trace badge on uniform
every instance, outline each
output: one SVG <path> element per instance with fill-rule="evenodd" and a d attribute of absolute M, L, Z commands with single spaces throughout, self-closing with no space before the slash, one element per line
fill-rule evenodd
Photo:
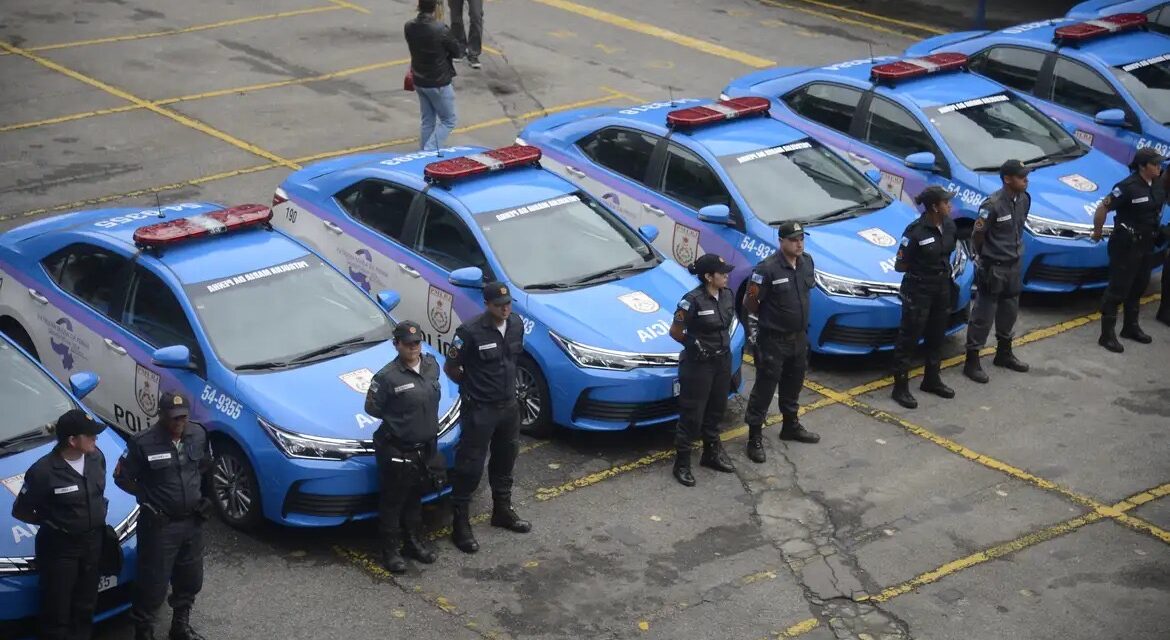
<path fill-rule="evenodd" d="M 683 311 L 689 311 L 691 304 L 689 301 L 685 299 L 680 300 L 678 304 L 678 308 Z"/>
<path fill-rule="evenodd" d="M 758 284 L 762 284 L 764 280 L 763 275 L 757 272 L 753 272 L 751 276 L 751 282 Z"/>

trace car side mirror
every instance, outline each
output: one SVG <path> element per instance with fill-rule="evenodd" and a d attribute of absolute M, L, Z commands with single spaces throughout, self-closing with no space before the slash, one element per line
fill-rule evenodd
<path fill-rule="evenodd" d="M 1107 109 L 1101 111 L 1096 114 L 1094 119 L 1096 123 L 1112 127 L 1123 127 L 1127 124 L 1125 112 L 1120 109 Z"/>
<path fill-rule="evenodd" d="M 448 279 L 451 284 L 458 287 L 479 288 L 484 285 L 483 278 L 483 273 L 481 269 L 477 267 L 463 267 L 452 272 Z"/>
<path fill-rule="evenodd" d="M 638 233 L 649 243 L 653 243 L 659 234 L 657 227 L 650 225 L 644 225 L 638 228 Z"/>
<path fill-rule="evenodd" d="M 728 206 L 723 204 L 713 204 L 701 208 L 698 212 L 698 218 L 703 221 L 714 224 L 725 225 L 730 224 L 730 210 Z"/>
<path fill-rule="evenodd" d="M 866 169 L 864 173 L 867 178 L 876 185 L 880 183 L 881 177 L 881 173 L 878 169 L 874 168 Z"/>
<path fill-rule="evenodd" d="M 191 358 L 189 347 L 182 345 L 174 345 L 155 350 L 152 356 L 152 362 L 157 366 L 170 369 L 194 369 Z"/>
<path fill-rule="evenodd" d="M 73 395 L 79 399 L 86 397 L 98 386 L 100 379 L 98 375 L 89 371 L 85 371 L 72 374 L 69 378 L 69 384 Z"/>
<path fill-rule="evenodd" d="M 918 152 L 906 156 L 903 163 L 908 167 L 919 171 L 936 172 L 936 158 L 934 154 L 930 152 Z"/>
<path fill-rule="evenodd" d="M 388 313 L 398 306 L 401 300 L 401 296 L 398 292 L 391 290 L 385 290 L 379 292 L 377 295 L 377 301 L 379 305 L 384 311 Z"/>

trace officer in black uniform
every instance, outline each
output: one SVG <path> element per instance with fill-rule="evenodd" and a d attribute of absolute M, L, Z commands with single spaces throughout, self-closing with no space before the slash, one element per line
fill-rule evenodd
<path fill-rule="evenodd" d="M 430 489 L 430 460 L 437 454 L 438 410 L 441 392 L 437 359 L 421 350 L 422 331 L 417 323 L 406 321 L 396 325 L 393 335 L 398 356 L 373 376 L 365 401 L 365 412 L 383 421 L 373 436 L 380 479 L 379 522 L 384 567 L 392 573 L 402 573 L 407 569 L 403 554 L 425 564 L 435 563 L 436 553 L 421 536 L 421 499 Z"/>
<path fill-rule="evenodd" d="M 1159 322 L 1170 326 L 1170 247 L 1168 246 L 1164 257 L 1161 281 L 1161 299 L 1156 318 Z M 1162 181 L 1164 189 L 1170 198 L 1170 171 L 1163 170 Z M 1161 228 L 1164 243 L 1170 246 L 1170 222 Z"/>
<path fill-rule="evenodd" d="M 983 347 L 994 322 L 998 348 L 992 364 L 1019 372 L 1027 372 L 1030 368 L 1014 355 L 1012 349 L 1013 329 L 1017 318 L 1022 284 L 1020 261 L 1023 249 L 1022 240 L 1025 222 L 1030 210 L 1031 198 L 1027 190 L 1029 169 L 1020 160 L 1012 159 L 1004 162 L 999 171 L 1003 187 L 992 194 L 981 204 L 972 234 L 972 246 L 977 266 L 978 291 L 967 332 L 965 375 L 976 382 L 985 383 L 990 379 L 981 367 L 979 352 Z"/>
<path fill-rule="evenodd" d="M 701 434 L 704 449 L 699 464 L 723 472 L 734 472 L 734 466 L 722 446 L 719 429 L 731 389 L 731 339 L 729 331 L 735 314 L 734 294 L 727 288 L 728 274 L 735 268 L 716 254 L 704 254 L 688 267 L 689 272 L 699 277 L 700 283 L 679 301 L 670 330 L 671 337 L 685 347 L 680 354 L 679 375 L 680 390 L 679 403 L 680 416 L 677 423 L 675 440 L 676 456 L 673 473 L 677 481 L 688 487 L 696 484 L 691 467 L 692 441 Z"/>
<path fill-rule="evenodd" d="M 920 389 L 948 399 L 956 393 L 941 380 L 941 350 L 952 300 L 951 254 L 956 250 L 956 226 L 951 217 L 951 192 L 939 186 L 928 186 L 916 197 L 916 203 L 924 207 L 924 213 L 905 229 L 896 257 L 895 270 L 905 274 L 901 286 L 902 316 L 894 353 L 895 381 L 892 398 L 905 408 L 917 408 L 917 401 L 909 391 L 908 376 L 911 355 L 920 338 L 924 337 L 926 354 L 925 373 Z"/>
<path fill-rule="evenodd" d="M 520 318 L 511 314 L 511 297 L 507 286 L 501 282 L 492 282 L 483 287 L 486 312 L 458 326 L 443 369 L 453 381 L 460 385 L 462 434 L 456 449 L 455 466 L 452 473 L 453 543 L 464 553 L 475 553 L 479 547 L 469 521 L 469 503 L 479 484 L 489 451 L 488 476 L 494 502 L 490 525 L 521 533 L 529 532 L 532 524 L 519 518 L 511 504 L 514 462 L 518 454 L 520 417 L 516 393 L 516 370 L 518 358 L 523 351 L 524 332 Z"/>
<path fill-rule="evenodd" d="M 35 555 L 41 593 L 41 609 L 37 637 L 47 640 L 90 639 L 98 589 L 99 564 L 106 521 L 108 501 L 105 497 L 106 460 L 96 445 L 96 437 L 105 427 L 80 409 L 71 409 L 58 418 L 55 429 L 57 444 L 52 451 L 36 461 L 25 474 L 23 484 L 12 508 L 13 517 L 39 527 L 35 541 Z"/>
<path fill-rule="evenodd" d="M 747 455 L 753 462 L 762 463 L 767 461 L 762 439 L 762 428 L 772 396 L 776 395 L 783 420 L 780 439 L 811 443 L 819 442 L 819 436 L 804 429 L 798 418 L 800 392 L 802 388 L 808 361 L 809 292 L 815 286 L 813 257 L 804 252 L 805 230 L 798 221 L 782 223 L 779 228 L 780 250 L 759 263 L 751 273 L 743 305 L 747 312 L 758 315 L 758 328 L 755 363 L 757 375 L 746 410 L 745 421 L 749 428 Z"/>
<path fill-rule="evenodd" d="M 1166 189 L 1160 179 L 1163 157 L 1151 148 L 1138 149 L 1131 166 L 1133 172 L 1115 186 L 1098 207 L 1094 215 L 1092 238 L 1094 242 L 1100 241 L 1107 212 L 1116 210 L 1113 232 L 1108 243 L 1109 265 L 1109 281 L 1101 304 L 1102 326 L 1098 344 L 1113 352 L 1120 353 L 1124 350 L 1115 333 L 1118 306 L 1124 304 L 1124 320 L 1120 336 L 1146 345 L 1153 341 L 1139 326 L 1140 300 L 1148 285 L 1153 264 L 1152 253 L 1159 231 L 1162 207 L 1166 204 Z"/>
<path fill-rule="evenodd" d="M 212 455 L 207 432 L 201 424 L 188 420 L 190 408 L 188 399 L 179 393 L 167 392 L 160 396 L 158 422 L 133 437 L 116 468 L 114 478 L 118 486 L 137 498 L 141 511 L 138 524 L 138 571 L 130 617 L 135 622 L 136 640 L 153 640 L 156 613 L 167 594 L 168 582 L 171 588 L 169 601 L 173 614 L 169 635 L 170 640 L 202 640 L 202 636 L 192 629 L 189 622 L 191 607 L 203 583 L 203 522 L 210 516 L 212 505 L 205 492 L 205 482 L 212 465 Z"/>

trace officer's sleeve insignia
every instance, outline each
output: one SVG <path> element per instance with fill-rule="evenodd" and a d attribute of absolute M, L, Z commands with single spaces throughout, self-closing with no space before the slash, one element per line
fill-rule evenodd
<path fill-rule="evenodd" d="M 684 298 L 679 301 L 678 305 L 678 309 L 684 312 L 689 310 L 692 304 L 688 300 Z M 676 313 L 676 318 L 678 315 Z"/>
<path fill-rule="evenodd" d="M 1111 194 L 1114 198 L 1118 198 L 1122 196 L 1122 191 L 1120 187 L 1114 187 L 1111 192 Z"/>
<path fill-rule="evenodd" d="M 674 315 L 674 322 L 681 323 L 685 322 L 686 312 L 680 309 Z"/>
<path fill-rule="evenodd" d="M 751 282 L 758 285 L 763 283 L 764 279 L 763 275 L 758 272 L 753 272 L 751 276 Z"/>
<path fill-rule="evenodd" d="M 980 207 L 979 212 L 978 219 L 985 219 L 989 217 L 990 211 L 990 207 L 985 205 Z"/>
<path fill-rule="evenodd" d="M 903 236 L 901 240 L 900 245 L 902 247 L 906 247 L 909 245 L 910 241 L 908 237 L 907 236 Z"/>
<path fill-rule="evenodd" d="M 981 211 L 981 215 L 977 218 L 974 224 L 974 230 L 983 230 L 987 216 L 985 211 Z"/>

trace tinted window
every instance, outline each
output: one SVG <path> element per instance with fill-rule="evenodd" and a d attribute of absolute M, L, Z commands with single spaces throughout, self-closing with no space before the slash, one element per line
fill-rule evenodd
<path fill-rule="evenodd" d="M 7 342 L 0 339 L 0 406 L 4 407 L 4 419 L 0 421 L 0 441 L 54 424 L 61 414 L 76 407 L 75 403 L 43 372 Z M 51 437 L 46 430 L 46 439 Z M 1 450 L 0 456 L 5 455 Z"/>
<path fill-rule="evenodd" d="M 405 223 L 415 192 L 375 180 L 365 180 L 350 187 L 338 194 L 337 200 L 353 217 L 392 239 L 401 241 Z"/>
<path fill-rule="evenodd" d="M 943 139 L 962 164 L 976 171 L 996 171 L 1005 160 L 1015 158 L 1039 166 L 1066 161 L 1084 154 L 1088 151 L 1079 146 L 1075 139 L 1057 123 L 1023 100 L 1007 94 L 997 94 L 931 109 L 927 113 Z"/>
<path fill-rule="evenodd" d="M 77 244 L 68 247 L 45 259 L 43 265 L 50 276 L 60 287 L 103 314 L 110 315 L 110 307 L 118 290 L 125 277 L 125 269 L 128 263 L 126 258 L 101 248 L 90 245 Z"/>
<path fill-rule="evenodd" d="M 665 194 L 697 210 L 705 206 L 715 204 L 730 204 L 730 199 L 726 189 L 712 170 L 701 158 L 687 150 L 672 144 L 668 150 L 667 162 L 663 188 Z"/>
<path fill-rule="evenodd" d="M 1150 28 L 1155 31 L 1170 34 L 1170 7 L 1163 7 L 1161 10 L 1155 9 L 1147 14 L 1150 22 Z"/>
<path fill-rule="evenodd" d="M 1047 53 L 1014 47 L 995 47 L 979 54 L 971 61 L 970 66 L 972 70 L 1006 85 L 1028 93 L 1032 92 L 1036 85 Z"/>
<path fill-rule="evenodd" d="M 644 182 L 654 150 L 658 141 L 656 137 L 627 129 L 609 128 L 597 132 L 578 143 L 583 152 L 599 164 L 636 181 Z"/>
<path fill-rule="evenodd" d="M 934 146 L 920 123 L 908 112 L 892 102 L 879 97 L 875 97 L 868 114 L 866 126 L 865 139 L 868 143 L 899 158 L 918 152 L 933 152 Z"/>
<path fill-rule="evenodd" d="M 134 279 L 128 291 L 122 323 L 126 328 L 155 348 L 177 345 L 187 346 L 193 354 L 198 353 L 198 346 L 193 332 L 179 301 L 165 282 L 153 273 L 140 266 L 136 266 Z"/>
<path fill-rule="evenodd" d="M 1163 124 L 1170 124 L 1170 60 L 1153 61 L 1164 56 L 1158 56 L 1113 69 L 1115 74 L 1125 88 L 1152 119 Z"/>
<path fill-rule="evenodd" d="M 807 118 L 842 132 L 848 132 L 862 94 L 860 90 L 829 84 L 813 84 L 800 89 L 785 97 L 784 101 L 796 112 Z"/>
<path fill-rule="evenodd" d="M 426 212 L 420 229 L 416 250 L 422 255 L 450 271 L 469 266 L 479 267 L 486 275 L 490 273 L 483 253 L 476 239 L 466 225 L 450 210 L 434 201 L 428 200 Z"/>
<path fill-rule="evenodd" d="M 1104 109 L 1124 108 L 1124 102 L 1110 85 L 1098 74 L 1085 66 L 1062 57 L 1057 62 L 1055 66 L 1051 99 L 1057 103 L 1084 114 L 1093 115 Z"/>

